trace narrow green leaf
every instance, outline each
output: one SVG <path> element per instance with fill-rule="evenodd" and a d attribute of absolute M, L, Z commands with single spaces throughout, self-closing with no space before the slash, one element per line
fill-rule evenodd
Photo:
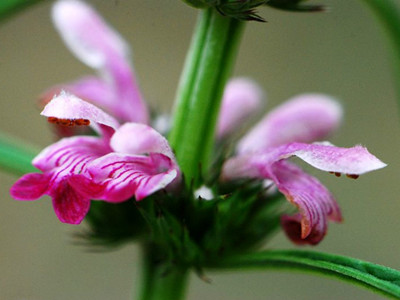
<path fill-rule="evenodd" d="M 379 265 L 357 259 L 331 254 L 308 251 L 284 250 L 278 250 L 274 251 L 266 251 L 230 257 L 210 263 L 208 267 L 212 269 L 235 269 L 239 270 L 250 269 L 259 269 L 263 270 L 272 269 L 288 269 L 313 272 L 338 278 L 350 282 L 364 286 L 372 290 L 394 298 L 400 299 L 400 271 Z"/>
<path fill-rule="evenodd" d="M 0 134 L 0 169 L 16 175 L 21 175 L 25 173 L 34 172 L 38 170 L 32 166 L 31 162 L 34 157 L 39 151 L 33 147 L 15 139 L 4 135 Z"/>
<path fill-rule="evenodd" d="M 18 12 L 19 12 L 28 7 L 41 1 L 42 0 L 4 0 L 0 1 L 0 21 L 2 21 L 7 18 Z"/>
<path fill-rule="evenodd" d="M 393 63 L 395 74 L 395 82 L 398 94 L 398 101 L 400 105 L 400 1 L 396 0 L 363 0 L 374 12 L 382 24 L 392 42 L 394 53 L 394 63 Z"/>

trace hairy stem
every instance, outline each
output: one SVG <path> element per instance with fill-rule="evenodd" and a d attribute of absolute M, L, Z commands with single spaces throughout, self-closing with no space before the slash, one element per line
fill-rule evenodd
<path fill-rule="evenodd" d="M 148 245 L 143 248 L 143 253 L 142 274 L 141 278 L 142 282 L 141 288 L 138 299 L 141 300 L 180 300 L 185 298 L 186 287 L 187 285 L 188 269 L 184 267 L 175 265 L 173 266 L 155 258 L 155 254 L 151 246 Z"/>

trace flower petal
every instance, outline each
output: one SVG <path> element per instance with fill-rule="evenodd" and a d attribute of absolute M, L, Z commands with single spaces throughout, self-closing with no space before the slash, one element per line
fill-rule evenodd
<path fill-rule="evenodd" d="M 128 63 L 124 61 L 112 60 L 107 67 L 108 79 L 115 92 L 115 97 L 109 108 L 111 108 L 115 116 L 127 122 L 134 122 L 148 124 L 149 122 L 149 114 L 145 103 L 140 92 L 135 76 Z"/>
<path fill-rule="evenodd" d="M 221 138 L 235 130 L 242 125 L 244 121 L 259 109 L 262 103 L 263 93 L 261 89 L 257 84 L 250 80 L 245 78 L 235 78 L 237 79 L 230 80 L 225 88 L 222 102 L 221 111 L 219 116 L 217 132 L 217 137 Z"/>
<path fill-rule="evenodd" d="M 54 171 L 58 171 L 62 170 L 62 174 L 58 175 L 80 173 L 88 162 L 100 156 L 111 152 L 111 150 L 105 141 L 98 137 L 82 136 L 76 136 L 78 137 L 65 138 L 45 148 L 36 156 L 32 162 L 33 165 L 43 172 L 48 173 Z"/>
<path fill-rule="evenodd" d="M 95 130 L 102 131 L 97 124 L 105 125 L 114 129 L 115 131 L 119 126 L 118 122 L 112 117 L 100 109 L 93 105 L 80 99 L 73 95 L 69 94 L 65 92 L 61 92 L 61 94 L 52 99 L 45 107 L 41 113 L 42 116 L 51 117 L 62 120 L 74 120 L 81 119 L 90 121 L 90 125 L 94 127 Z"/>
<path fill-rule="evenodd" d="M 161 153 L 175 160 L 175 158 L 171 148 L 167 140 L 155 130 L 149 126 L 143 124 L 133 123 L 126 123 L 119 128 L 112 137 L 110 143 L 111 147 L 117 152 L 119 153 L 136 155 L 154 153 Z"/>
<path fill-rule="evenodd" d="M 285 158 L 291 156 L 296 156 L 312 166 L 321 170 L 330 172 L 347 174 L 350 175 L 359 175 L 385 167 L 387 165 L 381 161 L 369 152 L 366 148 L 359 145 L 349 148 L 336 147 L 328 143 L 302 144 L 304 143 L 293 143 L 283 147 L 282 146 L 281 158 Z"/>
<path fill-rule="evenodd" d="M 301 220 L 297 217 L 287 217 L 282 219 L 288 234 L 295 242 L 316 244 L 322 239 L 326 232 L 328 219 L 338 222 L 342 219 L 339 207 L 330 192 L 314 177 L 304 172 L 300 168 L 295 165 L 285 161 L 281 161 L 272 165 L 270 170 L 265 175 L 275 183 L 280 192 L 284 194 L 288 200 L 298 208 L 301 216 Z M 293 225 L 294 220 L 300 221 L 301 229 L 300 236 L 296 237 L 299 232 L 294 230 L 292 226 L 289 229 L 289 225 Z"/>
<path fill-rule="evenodd" d="M 312 245 L 317 245 L 324 237 L 326 233 L 326 227 L 321 230 L 317 230 L 313 229 L 307 237 L 302 238 L 301 234 L 302 230 L 302 218 L 303 218 L 301 214 L 297 214 L 290 216 L 284 214 L 281 218 L 281 224 L 288 238 L 293 242 L 298 245 L 303 245 L 307 244 Z"/>
<path fill-rule="evenodd" d="M 52 18 L 55 25 L 65 42 L 72 52 L 84 63 L 91 67 L 99 69 L 104 67 L 109 55 L 123 57 L 129 56 L 129 49 L 127 44 L 117 32 L 107 25 L 99 15 L 89 6 L 82 2 L 74 0 L 57 1 L 54 5 L 52 12 Z"/>
<path fill-rule="evenodd" d="M 10 189 L 10 193 L 12 197 L 18 200 L 35 200 L 39 198 L 46 193 L 49 185 L 49 176 L 43 174 L 37 173 L 30 173 L 21 177 Z"/>
<path fill-rule="evenodd" d="M 87 171 L 98 185 L 103 187 L 103 194 L 97 197 L 101 199 L 112 202 L 119 202 L 124 201 L 134 196 L 139 201 L 155 192 L 164 188 L 173 181 L 177 177 L 178 171 L 176 166 L 170 158 L 162 154 L 152 153 L 148 156 L 126 155 L 116 153 L 112 153 L 95 160 L 88 166 Z"/>
<path fill-rule="evenodd" d="M 334 173 L 342 173 L 350 176 L 355 175 L 359 175 L 385 167 L 387 165 L 373 155 L 365 148 L 361 146 L 357 146 L 350 148 L 346 148 L 336 147 L 328 143 L 309 144 L 301 143 L 291 143 L 277 147 L 271 148 L 267 152 L 239 155 L 226 161 L 223 167 L 222 176 L 223 180 L 229 180 L 243 177 L 258 178 L 263 178 L 262 175 L 270 166 L 279 161 L 290 157 L 295 156 L 301 159 L 312 166 L 321 170 Z"/>
<path fill-rule="evenodd" d="M 304 94 L 296 97 L 273 110 L 263 119 L 245 136 L 240 141 L 237 148 L 239 153 L 254 152 L 258 152 L 263 151 L 270 147 L 278 146 L 290 142 L 303 142 L 307 143 L 323 139 L 335 130 L 339 126 L 342 115 L 342 110 L 339 104 L 334 100 L 328 96 L 315 94 Z"/>
<path fill-rule="evenodd" d="M 59 220 L 65 223 L 72 224 L 80 224 L 83 219 L 86 215 L 89 210 L 90 206 L 90 198 L 85 197 L 74 188 L 68 184 L 68 180 L 62 180 L 58 185 L 56 189 L 53 189 L 51 194 L 54 210 Z"/>

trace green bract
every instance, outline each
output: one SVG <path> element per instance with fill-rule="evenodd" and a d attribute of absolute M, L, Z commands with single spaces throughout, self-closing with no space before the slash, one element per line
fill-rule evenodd
<path fill-rule="evenodd" d="M 265 20 L 257 14 L 256 8 L 263 5 L 267 5 L 276 8 L 289 11 L 308 12 L 322 11 L 324 7 L 321 5 L 304 5 L 300 3 L 308 0 L 182 0 L 186 3 L 197 8 L 206 8 L 213 7 L 220 13 L 225 16 L 227 16 L 244 21 L 258 21 L 262 22 Z"/>
<path fill-rule="evenodd" d="M 240 20 L 264 21 L 261 17 L 256 14 L 255 8 L 262 5 L 267 4 L 268 0 L 182 0 L 186 3 L 197 8 L 202 8 L 215 7 L 215 9 L 223 15 L 231 17 Z"/>
<path fill-rule="evenodd" d="M 302 12 L 316 12 L 325 10 L 323 5 L 305 5 L 300 3 L 304 2 L 308 0 L 271 0 L 269 1 L 268 1 L 267 5 L 280 9 L 291 11 Z"/>

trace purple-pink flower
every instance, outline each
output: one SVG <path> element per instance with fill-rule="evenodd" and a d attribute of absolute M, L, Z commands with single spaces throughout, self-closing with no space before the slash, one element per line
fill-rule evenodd
<path fill-rule="evenodd" d="M 43 172 L 26 174 L 15 183 L 11 189 L 11 193 L 14 198 L 21 200 L 34 200 L 44 195 L 49 195 L 52 199 L 55 212 L 62 222 L 77 224 L 81 222 L 89 210 L 90 200 L 97 199 L 112 202 L 118 202 L 125 201 L 134 196 L 138 201 L 164 188 L 175 180 L 179 182 L 179 171 L 173 154 L 166 139 L 148 125 L 136 123 L 126 123 L 120 127 L 118 121 L 97 107 L 65 92 L 56 97 L 46 106 L 41 114 L 47 117 L 53 122 L 70 125 L 90 124 L 99 136 L 77 136 L 63 139 L 44 149 L 33 161 L 33 165 Z"/>
<path fill-rule="evenodd" d="M 226 181 L 242 178 L 251 178 L 272 181 L 279 191 L 285 195 L 288 200 L 298 208 L 299 213 L 292 216 L 283 216 L 281 221 L 286 233 L 292 241 L 298 244 L 318 244 L 326 233 L 328 220 L 339 222 L 342 218 L 339 208 L 331 193 L 316 179 L 287 159 L 291 157 L 297 157 L 314 167 L 318 169 L 337 174 L 345 174 L 349 177 L 355 178 L 364 173 L 384 167 L 384 163 L 371 154 L 363 146 L 357 146 L 350 148 L 338 148 L 327 142 L 308 144 L 323 139 L 338 127 L 342 116 L 341 109 L 337 102 L 324 95 L 306 94 L 297 97 L 283 104 L 268 114 L 243 137 L 238 143 L 235 156 L 227 160 L 223 166 L 222 173 L 222 179 Z M 243 101 L 241 105 L 245 106 L 247 102 Z"/>

